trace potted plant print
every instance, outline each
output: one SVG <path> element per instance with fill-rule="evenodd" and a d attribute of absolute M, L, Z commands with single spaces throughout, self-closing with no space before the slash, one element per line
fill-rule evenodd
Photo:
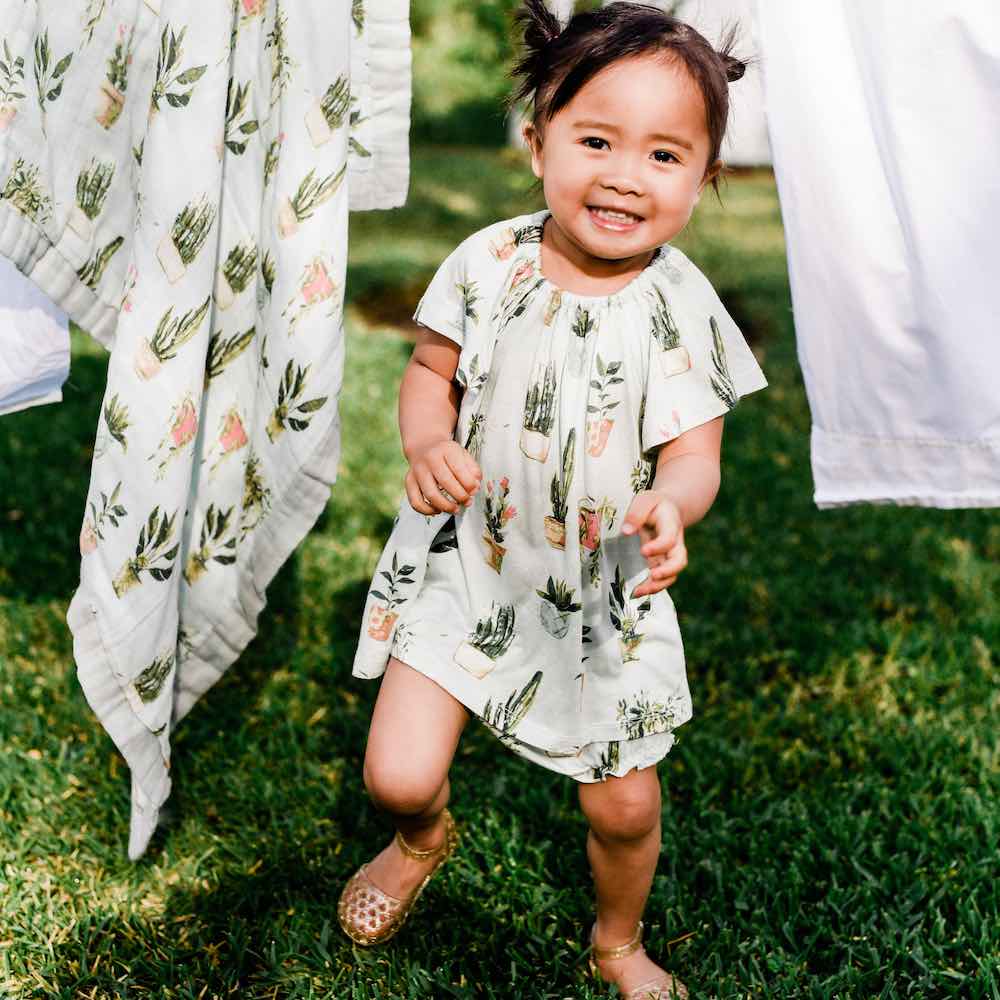
<path fill-rule="evenodd" d="M 243 421 L 237 409 L 234 405 L 226 411 L 222 418 L 220 431 L 208 454 L 203 461 L 213 461 L 209 468 L 209 476 L 213 474 L 221 462 L 230 455 L 238 451 L 247 445 L 248 440 Z"/>
<path fill-rule="evenodd" d="M 598 393 L 598 404 L 587 403 L 587 413 L 597 415 L 587 420 L 588 454 L 597 457 L 602 455 L 615 420 L 607 415 L 620 404 L 618 400 L 608 401 L 611 394 L 610 387 L 625 382 L 618 374 L 622 366 L 622 361 L 608 362 L 606 367 L 599 353 L 596 360 L 599 378 L 591 380 L 590 387 Z"/>
<path fill-rule="evenodd" d="M 332 266 L 328 258 L 317 256 L 305 266 L 299 282 L 299 290 L 289 301 L 282 313 L 283 318 L 293 312 L 287 331 L 290 336 L 294 333 L 299 323 L 313 307 L 332 298 L 337 286 L 330 277 L 328 268 Z"/>
<path fill-rule="evenodd" d="M 221 331 L 212 335 L 209 341 L 206 363 L 205 382 L 206 387 L 212 379 L 217 378 L 234 359 L 240 356 L 256 335 L 256 328 L 252 327 L 244 333 L 238 333 L 228 338 L 224 338 Z"/>
<path fill-rule="evenodd" d="M 255 530 L 270 510 L 271 504 L 271 489 L 266 486 L 259 457 L 252 449 L 248 454 L 244 470 L 244 487 L 241 505 L 240 528 L 240 541 Z"/>
<path fill-rule="evenodd" d="M 556 471 L 551 480 L 550 495 L 552 506 L 552 514 L 544 516 L 544 533 L 549 544 L 558 549 L 564 549 L 566 528 L 565 524 L 568 507 L 568 494 L 573 475 L 575 456 L 575 442 L 576 432 L 575 428 L 570 428 L 561 456 L 562 460 L 560 468 Z"/>
<path fill-rule="evenodd" d="M 76 186 L 76 200 L 68 219 L 68 227 L 83 240 L 89 242 L 93 234 L 93 222 L 103 209 L 115 171 L 115 165 L 111 163 L 99 163 L 96 158 L 91 160 L 90 168 L 84 168 L 78 175 Z"/>
<path fill-rule="evenodd" d="M 150 461 L 162 455 L 157 467 L 156 480 L 162 479 L 167 466 L 196 436 L 199 422 L 196 407 L 189 392 L 181 400 L 171 412 L 170 427 L 167 434 L 159 443 L 155 452 L 149 456 Z"/>
<path fill-rule="evenodd" d="M 555 417 L 554 406 L 557 382 L 554 362 L 549 362 L 543 371 L 539 369 L 527 392 L 524 405 L 523 424 L 519 442 L 522 453 L 529 458 L 544 463 L 549 449 L 549 438 Z"/>
<path fill-rule="evenodd" d="M 462 298 L 463 314 L 466 318 L 471 319 L 474 323 L 478 323 L 479 317 L 475 307 L 480 298 L 477 286 L 477 282 L 474 280 L 467 283 L 458 282 L 454 285 Z"/>
<path fill-rule="evenodd" d="M 658 356 L 661 369 L 665 377 L 670 377 L 687 371 L 691 366 L 690 356 L 686 348 L 681 344 L 680 335 L 667 302 L 661 290 L 657 286 L 654 290 L 654 306 L 651 323 L 651 332 L 660 349 Z"/>
<path fill-rule="evenodd" d="M 221 161 L 224 147 L 235 155 L 242 155 L 245 151 L 250 137 L 259 130 L 259 120 L 245 116 L 249 108 L 249 102 L 251 82 L 239 84 L 231 77 L 228 83 L 224 132 L 222 141 L 216 145 L 217 158 Z"/>
<path fill-rule="evenodd" d="M 311 218 L 318 207 L 333 197 L 340 186 L 347 168 L 346 162 L 336 174 L 332 174 L 321 180 L 315 178 L 315 169 L 311 169 L 301 182 L 294 196 L 290 198 L 286 197 L 282 199 L 279 211 L 278 231 L 281 238 L 288 238 L 296 233 L 301 223 Z"/>
<path fill-rule="evenodd" d="M 633 491 L 636 494 L 651 487 L 655 477 L 656 466 L 654 461 L 647 457 L 641 450 L 635 465 L 631 471 L 630 480 Z M 640 403 L 638 416 L 637 441 L 642 442 L 647 398 L 647 393 L 643 391 Z"/>
<path fill-rule="evenodd" d="M 175 658 L 174 652 L 170 651 L 162 654 L 156 658 L 145 668 L 139 674 L 132 683 L 131 688 L 141 705 L 152 703 L 159 695 L 174 666 Z"/>
<path fill-rule="evenodd" d="M 651 599 L 648 595 L 637 604 L 624 595 L 625 584 L 620 565 L 616 564 L 614 580 L 611 585 L 609 597 L 611 623 L 619 633 L 619 643 L 623 663 L 639 660 L 636 651 L 643 638 L 637 628 L 651 609 Z"/>
<path fill-rule="evenodd" d="M 288 53 L 287 28 L 287 16 L 276 3 L 272 28 L 265 38 L 265 50 L 270 51 L 271 63 L 271 108 L 276 107 L 283 97 L 291 77 L 293 61 Z"/>
<path fill-rule="evenodd" d="M 543 325 L 547 327 L 551 325 L 559 311 L 562 301 L 562 292 L 558 289 L 554 289 L 550 295 L 543 314 Z"/>
<path fill-rule="evenodd" d="M 231 506 L 224 512 L 216 509 L 214 504 L 210 504 L 206 512 L 199 539 L 199 546 L 189 556 L 183 576 L 189 586 L 194 584 L 204 573 L 212 561 L 225 565 L 233 564 L 237 558 L 235 552 L 237 542 L 234 534 L 224 541 L 235 507 Z"/>
<path fill-rule="evenodd" d="M 563 638 L 568 632 L 571 613 L 581 610 L 582 605 L 573 601 L 575 590 L 562 580 L 556 581 L 549 575 L 545 589 L 535 589 L 541 600 L 539 607 L 541 625 L 555 638 Z"/>
<path fill-rule="evenodd" d="M 619 725 L 624 727 L 630 740 L 661 733 L 669 732 L 673 729 L 679 706 L 679 699 L 672 696 L 665 702 L 657 701 L 649 697 L 645 691 L 641 691 L 631 699 L 621 699 L 618 704 L 617 720 Z"/>
<path fill-rule="evenodd" d="M 120 236 L 114 238 L 111 242 L 99 250 L 82 266 L 76 272 L 78 278 L 91 290 L 96 290 L 111 259 L 124 243 L 124 238 Z"/>
<path fill-rule="evenodd" d="M 601 759 L 598 765 L 592 769 L 592 776 L 594 781 L 601 781 L 618 769 L 620 762 L 620 742 L 616 740 L 609 742 L 606 751 L 602 753 Z"/>
<path fill-rule="evenodd" d="M 177 511 L 168 518 L 165 513 L 161 516 L 158 505 L 152 510 L 140 531 L 134 555 L 125 562 L 112 584 L 115 595 L 119 598 L 141 582 L 141 573 L 148 573 L 153 579 L 161 582 L 168 580 L 173 571 L 173 562 L 180 548 L 180 543 L 171 546 Z"/>
<path fill-rule="evenodd" d="M 594 586 L 599 585 L 601 574 L 600 568 L 602 547 L 602 531 L 612 529 L 617 512 L 612 502 L 606 496 L 599 505 L 588 495 L 578 502 L 579 547 L 581 562 L 587 573 L 590 583 Z"/>
<path fill-rule="evenodd" d="M 39 167 L 35 165 L 28 166 L 19 156 L 15 161 L 3 189 L 0 193 L 0 200 L 8 200 L 15 209 L 39 226 L 47 222 L 51 214 L 52 202 L 50 197 L 45 191 L 39 179 Z"/>
<path fill-rule="evenodd" d="M 542 671 L 536 671 L 521 691 L 512 693 L 505 702 L 494 705 L 491 698 L 485 705 L 481 717 L 485 723 L 493 729 L 501 740 L 509 745 L 515 738 L 515 731 L 531 707 L 537 694 L 543 675 Z"/>
<path fill-rule="evenodd" d="M 14 58 L 8 44 L 6 38 L 3 43 L 3 59 L 0 63 L 0 132 L 7 129 L 18 113 L 17 102 L 24 99 L 25 95 L 21 89 L 24 85 L 24 57 L 20 56 Z"/>
<path fill-rule="evenodd" d="M 80 548 L 81 556 L 86 556 L 95 550 L 99 540 L 104 541 L 102 530 L 106 521 L 116 528 L 120 525 L 118 519 L 127 516 L 127 509 L 117 502 L 122 488 L 119 480 L 110 496 L 100 491 L 101 505 L 100 512 L 92 500 L 88 503 L 92 515 L 86 519 L 80 537 Z"/>
<path fill-rule="evenodd" d="M 201 202 L 188 204 L 176 217 L 170 233 L 162 238 L 157 249 L 157 257 L 170 283 L 176 283 L 196 257 L 204 245 L 216 217 L 216 208 L 203 197 Z"/>
<path fill-rule="evenodd" d="M 119 26 L 117 41 L 112 55 L 108 60 L 108 68 L 106 78 L 100 85 L 98 105 L 95 115 L 97 122 L 106 130 L 110 129 L 118 120 L 123 109 L 128 81 L 129 68 L 132 61 L 132 51 L 135 28 L 127 29 L 124 24 Z"/>
<path fill-rule="evenodd" d="M 320 147 L 329 141 L 336 130 L 342 127 L 349 110 L 350 98 L 350 91 L 347 77 L 342 74 L 330 85 L 322 97 L 318 98 L 306 114 L 305 123 L 314 147 Z"/>
<path fill-rule="evenodd" d="M 588 310 L 578 305 L 575 313 L 571 330 L 573 335 L 570 343 L 568 364 L 572 374 L 577 377 L 584 376 L 587 366 L 588 349 L 587 345 L 589 336 L 596 328 L 596 320 L 592 318 Z"/>
<path fill-rule="evenodd" d="M 530 243 L 540 243 L 542 236 L 542 226 L 535 224 L 531 224 L 521 227 L 507 227 L 497 237 L 490 241 L 490 251 L 497 260 L 506 260 L 510 258 L 518 246 Z"/>
<path fill-rule="evenodd" d="M 99 432 L 95 445 L 94 458 L 98 459 L 103 457 L 112 439 L 121 445 L 123 452 L 127 452 L 127 441 L 124 433 L 130 425 L 128 418 L 128 407 L 123 404 L 119 404 L 117 392 L 105 404 L 102 411 L 104 426 Z"/>
<path fill-rule="evenodd" d="M 367 633 L 371 638 L 380 641 L 385 641 L 389 638 L 394 624 L 399 617 L 397 609 L 407 599 L 399 593 L 400 585 L 412 585 L 414 581 L 411 576 L 416 567 L 412 565 L 398 566 L 398 554 L 394 552 L 390 572 L 384 570 L 379 574 L 388 581 L 387 594 L 379 590 L 371 589 L 370 595 L 385 603 L 372 605 L 369 614 Z"/>
<path fill-rule="evenodd" d="M 729 370 L 724 345 L 717 322 L 713 315 L 709 321 L 712 334 L 713 344 L 711 355 L 714 372 L 710 379 L 713 389 L 720 400 L 730 409 L 734 408 L 739 398 Z"/>
<path fill-rule="evenodd" d="M 188 105 L 195 85 L 207 70 L 207 64 L 180 70 L 179 65 L 183 58 L 183 42 L 187 29 L 187 25 L 177 34 L 167 23 L 161 34 L 154 84 L 151 92 L 150 115 L 151 122 L 159 110 L 163 100 L 173 108 L 182 108 Z M 156 0 L 157 14 L 160 0 Z M 146 0 L 148 6 L 151 0 Z"/>
<path fill-rule="evenodd" d="M 471 456 L 478 461 L 480 455 L 485 419 L 485 415 L 478 412 L 471 415 L 470 420 L 469 429 L 464 446 Z"/>
<path fill-rule="evenodd" d="M 494 480 L 487 481 L 484 511 L 486 530 L 482 537 L 486 547 L 486 560 L 488 565 L 500 574 L 506 547 L 502 545 L 504 538 L 503 532 L 507 524 L 517 513 L 516 507 L 508 504 L 509 486 L 509 477 L 503 477 L 499 482 L 499 489 L 495 489 Z"/>
<path fill-rule="evenodd" d="M 231 307 L 236 297 L 245 290 L 250 280 L 256 273 L 258 258 L 258 251 L 252 240 L 235 246 L 229 252 L 225 261 L 217 271 L 214 292 L 215 302 L 222 311 Z"/>
<path fill-rule="evenodd" d="M 50 72 L 51 53 L 48 40 L 48 29 L 35 37 L 34 56 L 34 73 L 36 81 L 42 131 L 46 135 L 46 104 L 56 101 L 61 93 L 65 74 L 73 58 L 72 52 L 66 54 L 58 61 Z"/>
<path fill-rule="evenodd" d="M 190 310 L 178 318 L 173 318 L 173 306 L 169 307 L 158 323 L 156 331 L 152 338 L 141 340 L 134 360 L 134 370 L 139 377 L 145 381 L 155 377 L 161 369 L 164 362 L 175 357 L 181 347 L 194 337 L 208 313 L 211 299 L 207 297 L 202 306 L 195 310 Z"/>
<path fill-rule="evenodd" d="M 298 401 L 304 393 L 309 372 L 311 365 L 305 367 L 297 366 L 291 358 L 287 364 L 278 391 L 277 403 L 266 427 L 267 434 L 272 443 L 287 428 L 297 432 L 308 428 L 313 415 L 326 404 L 328 397 L 324 396 L 302 402 Z"/>
<path fill-rule="evenodd" d="M 355 95 L 351 95 L 351 101 L 352 109 L 349 115 L 349 128 L 348 149 L 350 154 L 363 158 L 369 158 L 371 154 L 370 150 L 364 146 L 358 136 L 369 129 L 362 130 L 361 126 L 370 120 L 370 116 L 363 116 L 359 104 L 359 98 Z"/>
<path fill-rule="evenodd" d="M 545 279 L 537 275 L 534 262 L 530 260 L 524 260 L 517 263 L 512 272 L 504 293 L 492 318 L 495 325 L 495 335 L 499 335 L 512 320 L 525 312 L 537 291 L 544 284 Z"/>
<path fill-rule="evenodd" d="M 514 638 L 515 611 L 513 605 L 502 605 L 498 607 L 494 603 L 487 617 L 477 621 L 475 632 L 458 646 L 454 654 L 454 662 L 479 680 L 494 669 L 496 660 L 508 650 Z"/>

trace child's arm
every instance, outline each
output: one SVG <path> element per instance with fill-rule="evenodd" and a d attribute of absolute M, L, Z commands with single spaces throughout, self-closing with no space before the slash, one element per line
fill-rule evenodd
<path fill-rule="evenodd" d="M 404 482 L 410 505 L 420 513 L 457 512 L 459 503 L 470 503 L 481 478 L 479 467 L 468 451 L 453 439 L 462 393 L 454 379 L 460 347 L 449 338 L 428 329 L 423 329 L 402 378 L 399 395 L 399 424 L 403 452 L 410 466 Z M 447 491 L 456 503 L 444 496 L 442 490 Z"/>
<path fill-rule="evenodd" d="M 713 503 L 719 489 L 721 444 L 724 418 L 720 416 L 685 433 L 661 446 L 657 459 L 657 468 L 652 487 L 635 495 L 623 522 L 622 532 L 627 535 L 639 530 L 641 541 L 640 551 L 650 567 L 650 575 L 634 589 L 632 596 L 637 597 L 657 592 L 675 583 L 678 574 L 687 566 L 687 554 L 684 542 L 684 528 L 702 519 Z"/>

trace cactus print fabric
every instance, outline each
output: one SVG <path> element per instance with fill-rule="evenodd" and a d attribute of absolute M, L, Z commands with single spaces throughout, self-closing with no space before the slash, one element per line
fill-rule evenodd
<path fill-rule="evenodd" d="M 340 446 L 337 407 L 343 364 L 342 308 L 348 208 L 385 208 L 403 203 L 408 175 L 409 41 L 406 0 L 228 0 L 0 0 L 0 251 L 111 352 L 80 539 L 82 579 L 69 611 L 80 683 L 91 706 L 122 752 L 132 771 L 131 859 L 143 854 L 170 789 L 170 731 L 252 639 L 268 582 L 321 512 L 336 474 Z"/>
<path fill-rule="evenodd" d="M 404 497 L 370 589 L 353 675 L 378 678 L 392 654 L 434 680 L 459 700 L 514 752 L 579 781 L 595 781 L 653 763 L 669 751 L 676 730 L 692 713 L 677 615 L 668 589 L 636 600 L 630 592 L 649 573 L 636 538 L 621 535 L 621 522 L 633 497 L 652 482 L 658 446 L 734 408 L 740 397 L 768 384 L 753 354 L 707 280 L 682 253 L 665 244 L 644 271 L 613 296 L 583 296 L 556 288 L 540 271 L 540 242 L 547 210 L 492 225 L 468 238 L 442 264 L 418 306 L 414 319 L 461 345 L 456 381 L 464 388 L 455 438 L 477 458 L 484 478 L 473 505 L 454 514 L 419 515 Z"/>

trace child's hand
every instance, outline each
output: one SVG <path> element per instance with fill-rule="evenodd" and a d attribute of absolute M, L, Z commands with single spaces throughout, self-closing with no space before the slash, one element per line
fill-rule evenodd
<path fill-rule="evenodd" d="M 687 565 L 687 554 L 684 542 L 684 527 L 679 509 L 674 501 L 655 490 L 645 490 L 635 496 L 623 520 L 622 533 L 626 535 L 639 531 L 641 540 L 640 550 L 650 568 L 650 575 L 634 588 L 631 597 L 639 597 L 658 592 L 674 583 L 678 575 Z"/>
<path fill-rule="evenodd" d="M 469 452 L 454 440 L 450 439 L 431 444 L 413 458 L 405 479 L 405 487 L 410 504 L 417 511 L 428 516 L 445 511 L 453 513 L 458 511 L 460 503 L 469 506 L 482 478 L 481 469 Z"/>

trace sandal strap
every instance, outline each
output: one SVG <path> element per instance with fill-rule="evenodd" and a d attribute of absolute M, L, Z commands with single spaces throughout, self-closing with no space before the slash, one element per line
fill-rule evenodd
<path fill-rule="evenodd" d="M 592 953 L 595 959 L 602 961 L 620 959 L 630 955 L 642 947 L 643 923 L 640 919 L 634 936 L 625 944 L 613 947 L 598 947 L 594 941 L 596 930 L 596 922 L 593 926 L 591 936 Z"/>
<path fill-rule="evenodd" d="M 397 828 L 395 835 L 396 841 L 403 853 L 417 860 L 425 860 L 435 856 L 448 849 L 450 839 L 450 833 L 453 821 L 450 813 L 446 807 L 443 811 L 445 823 L 445 837 L 443 843 L 437 847 L 426 849 L 416 849 L 407 843 Z"/>

